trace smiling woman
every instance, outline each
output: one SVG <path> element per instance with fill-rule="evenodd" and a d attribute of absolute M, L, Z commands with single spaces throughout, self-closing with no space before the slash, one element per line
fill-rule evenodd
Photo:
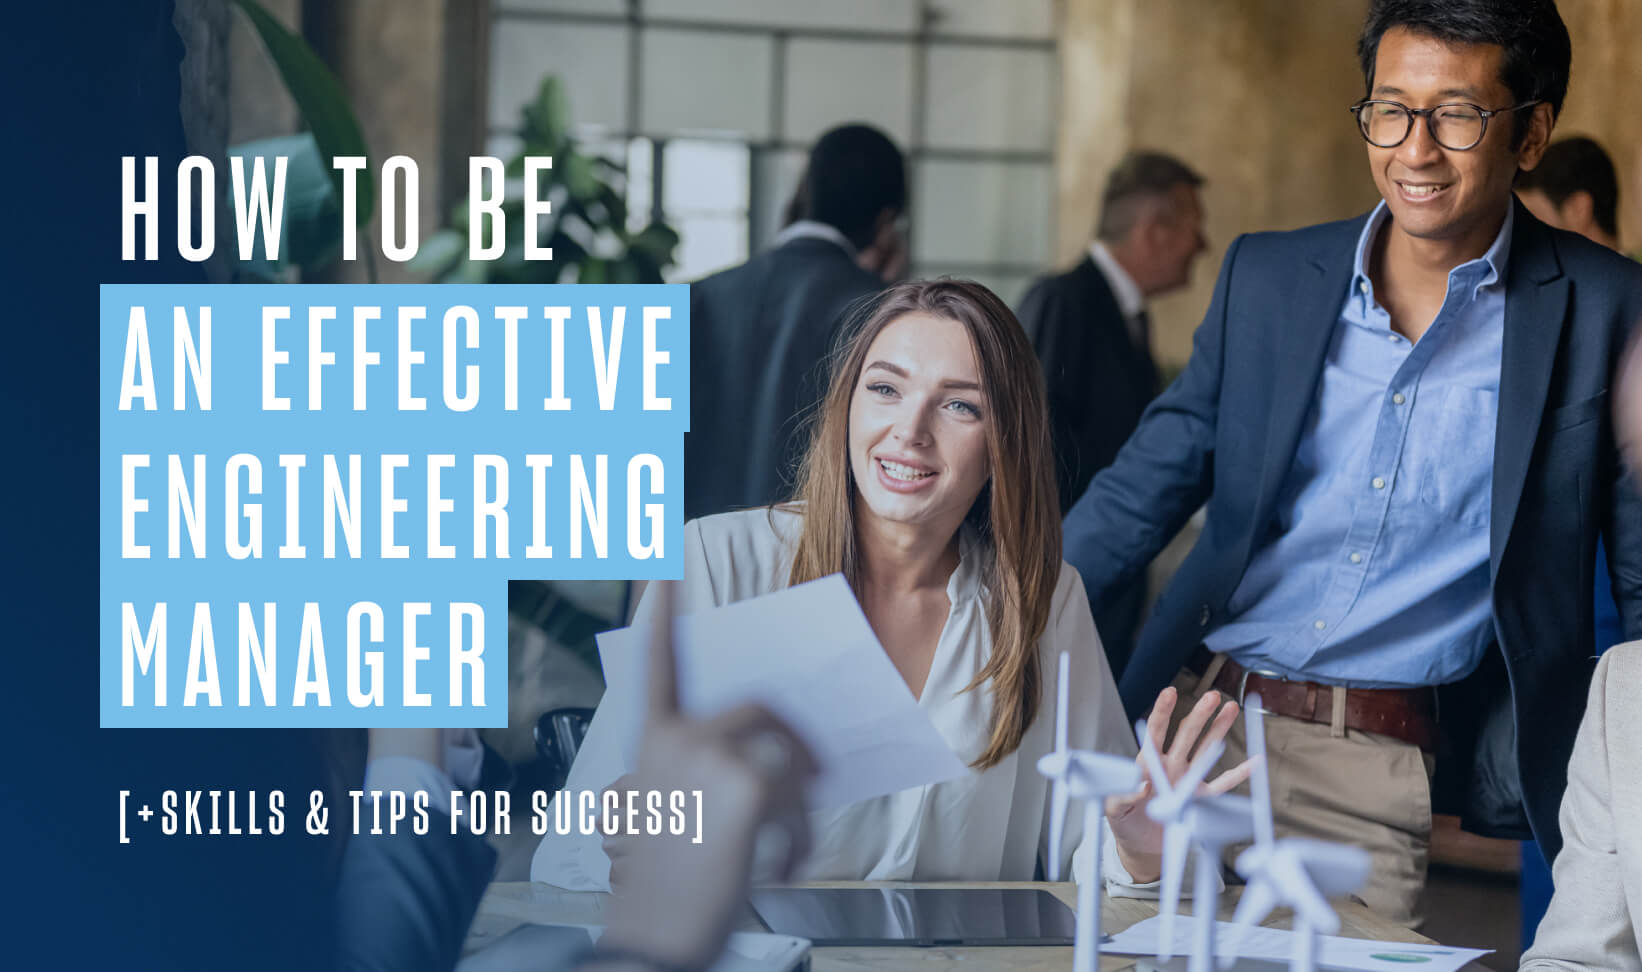
<path fill-rule="evenodd" d="M 1047 781 L 1035 768 L 1054 743 L 1044 701 L 1057 691 L 1055 656 L 1070 653 L 1069 746 L 1134 755 L 1135 746 L 1077 573 L 1060 559 L 1060 521 L 1043 381 L 1020 322 L 994 294 L 973 282 L 936 279 L 892 287 L 865 309 L 840 344 L 791 502 L 694 520 L 686 525 L 681 611 L 706 610 L 833 574 L 843 573 L 883 648 L 926 716 L 972 771 L 963 777 L 811 814 L 813 848 L 800 876 L 810 879 L 1030 881 L 1047 846 Z M 1130 889 L 1155 877 L 1161 835 L 1135 802 L 1119 800 L 1109 815 L 1118 853 L 1105 855 L 1107 882 Z M 1218 738 L 1236 718 L 1237 706 L 1206 703 L 1185 720 L 1170 755 L 1180 769 L 1200 737 Z M 1080 821 L 1068 820 L 1062 870 L 1083 842 Z M 1241 779 L 1234 771 L 1215 783 L 1227 789 Z M 1168 694 L 1161 713 L 1165 725 L 1174 699 Z M 618 841 L 612 856 L 631 852 Z"/>
<path fill-rule="evenodd" d="M 1013 314 L 989 291 L 973 282 L 939 281 L 895 288 L 866 315 L 842 351 L 803 467 L 797 496 L 815 515 L 807 517 L 790 578 L 794 584 L 843 570 L 886 649 L 915 693 L 920 693 L 931 666 L 941 622 L 949 611 L 944 583 L 958 565 L 961 527 L 971 530 L 989 547 L 988 582 L 994 597 L 987 613 L 993 649 L 973 683 L 990 682 L 992 735 L 975 765 L 990 768 L 1015 749 L 1035 716 L 1045 669 L 1031 648 L 1046 629 L 1052 596 L 1061 572 L 1059 513 L 1043 384 L 1033 352 Z"/>

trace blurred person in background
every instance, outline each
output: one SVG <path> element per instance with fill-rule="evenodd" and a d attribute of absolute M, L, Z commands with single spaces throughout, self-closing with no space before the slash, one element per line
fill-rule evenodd
<path fill-rule="evenodd" d="M 1199 188 L 1204 180 L 1182 161 L 1158 152 L 1135 152 L 1124 158 L 1108 177 L 1095 236 L 1083 258 L 1071 270 L 1037 280 L 1021 301 L 1019 316 L 1032 340 L 1046 378 L 1061 511 L 1069 510 L 1096 473 L 1109 466 L 1160 389 L 1158 370 L 1153 358 L 1147 300 L 1187 287 L 1194 262 L 1206 250 Z M 1112 597 L 1095 619 L 1112 669 L 1120 677 L 1131 652 L 1147 592 L 1144 573 Z"/>
<path fill-rule="evenodd" d="M 900 226 L 908 203 L 904 156 L 888 137 L 871 126 L 851 124 L 824 133 L 812 149 L 796 204 L 798 218 L 778 234 L 769 248 L 746 262 L 691 285 L 691 431 L 686 435 L 684 511 L 687 518 L 770 504 L 786 497 L 801 444 L 799 421 L 820 395 L 823 363 L 847 309 L 860 299 L 876 293 L 905 269 L 905 242 Z"/>
<path fill-rule="evenodd" d="M 1615 167 L 1607 152 L 1595 140 L 1585 137 L 1575 137 L 1554 142 L 1547 149 L 1539 165 L 1521 174 L 1516 183 L 1517 194 L 1525 206 L 1547 225 L 1579 234 L 1613 250 L 1620 250 L 1618 231 L 1618 207 L 1619 185 Z"/>

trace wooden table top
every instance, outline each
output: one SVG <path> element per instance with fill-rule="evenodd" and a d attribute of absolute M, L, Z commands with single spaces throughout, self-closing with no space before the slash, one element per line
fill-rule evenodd
<path fill-rule="evenodd" d="M 813 972 L 891 972 L 956 967 L 959 962 L 967 972 L 1039 972 L 1064 972 L 1071 967 L 1071 947 L 983 947 L 977 948 L 837 947 L 814 949 L 811 954 Z M 471 953 L 524 923 L 602 924 L 606 894 L 566 891 L 549 885 L 524 882 L 495 882 L 489 887 L 475 917 L 466 948 Z M 1341 919 L 1340 936 L 1429 944 L 1430 939 L 1384 920 L 1356 901 L 1334 902 Z M 986 883 L 923 885 L 915 883 L 811 882 L 809 887 L 902 888 L 920 887 L 1037 888 L 1048 890 L 1073 909 L 1077 903 L 1075 883 Z M 1157 913 L 1156 902 L 1144 899 L 1103 897 L 1102 930 L 1110 935 Z M 1102 956 L 1101 972 L 1118 972 L 1135 968 L 1135 956 Z M 1229 921 L 1242 888 L 1229 886 L 1220 898 L 1220 918 Z M 1270 927 L 1289 928 L 1290 912 L 1279 909 L 1262 924 Z M 745 930 L 763 930 L 749 910 Z M 1190 914 L 1190 901 L 1181 901 L 1181 914 Z"/>

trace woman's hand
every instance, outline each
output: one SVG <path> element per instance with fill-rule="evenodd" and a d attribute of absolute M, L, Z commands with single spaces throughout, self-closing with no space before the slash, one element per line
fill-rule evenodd
<path fill-rule="evenodd" d="M 1240 706 L 1219 694 L 1212 690 L 1204 694 L 1176 729 L 1172 742 L 1165 749 L 1166 733 L 1179 698 L 1172 685 L 1161 692 L 1146 723 L 1171 785 L 1183 778 L 1195 755 L 1214 742 L 1223 739 L 1240 714 Z M 1112 829 L 1120 861 L 1137 883 L 1148 883 L 1160 879 L 1163 827 L 1146 813 L 1145 806 L 1157 790 L 1142 760 L 1142 786 L 1133 794 L 1108 799 L 1106 808 L 1107 820 Z M 1198 793 L 1219 794 L 1228 792 L 1249 778 L 1253 766 L 1247 760 L 1201 786 Z"/>

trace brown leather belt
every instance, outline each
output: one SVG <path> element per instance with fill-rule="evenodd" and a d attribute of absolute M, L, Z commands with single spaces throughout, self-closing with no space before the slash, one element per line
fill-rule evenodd
<path fill-rule="evenodd" d="M 1226 656 L 1210 687 L 1242 704 L 1247 694 L 1259 694 L 1264 712 L 1325 724 L 1333 724 L 1334 691 L 1344 691 L 1344 728 L 1383 734 L 1413 744 L 1428 753 L 1434 752 L 1437 736 L 1436 690 L 1429 688 L 1407 689 L 1341 689 L 1325 684 L 1291 680 L 1246 669 Z M 1200 645 L 1188 662 L 1189 669 L 1202 676 L 1216 656 Z"/>

